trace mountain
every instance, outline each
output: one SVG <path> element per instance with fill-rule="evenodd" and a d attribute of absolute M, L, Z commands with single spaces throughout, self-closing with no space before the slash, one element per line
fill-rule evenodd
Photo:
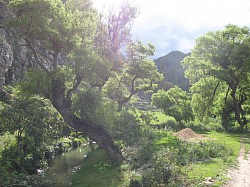
<path fill-rule="evenodd" d="M 181 64 L 181 62 L 185 57 L 190 55 L 190 53 L 186 54 L 182 52 L 178 51 L 172 51 L 166 55 L 154 60 L 158 68 L 159 72 L 163 73 L 165 83 L 165 87 L 169 87 L 175 85 L 187 91 L 189 87 L 189 83 L 187 79 L 184 76 L 184 70 Z"/>

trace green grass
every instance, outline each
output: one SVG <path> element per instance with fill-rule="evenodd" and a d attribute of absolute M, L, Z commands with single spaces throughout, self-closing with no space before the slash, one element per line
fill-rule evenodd
<path fill-rule="evenodd" d="M 154 120 L 154 119 L 150 122 L 153 124 L 162 124 L 166 123 L 171 120 L 171 121 L 175 121 L 175 118 L 171 116 L 167 116 L 167 115 L 161 112 L 152 112 L 152 115 L 158 120 Z"/>
<path fill-rule="evenodd" d="M 74 175 L 73 174 L 72 185 L 74 187 L 99 187 L 97 186 L 106 187 L 111 187 L 128 186 L 128 184 L 126 184 L 127 179 L 126 168 L 122 170 L 122 166 L 112 166 L 105 153 L 102 149 L 98 148 L 98 149 L 90 153 L 90 154 L 85 161 L 81 169 Z"/>
<path fill-rule="evenodd" d="M 140 116 L 143 114 L 146 115 L 147 118 L 150 118 L 150 124 L 155 125 L 159 125 L 169 123 L 167 122 L 171 121 L 175 122 L 176 121 L 174 117 L 170 116 L 169 116 L 165 114 L 160 111 L 153 111 L 155 112 L 150 111 L 146 111 L 136 110 L 135 113 L 137 114 L 138 118 L 138 119 L 142 124 L 143 122 L 143 121 Z"/>
<path fill-rule="evenodd" d="M 236 164 L 236 162 L 239 152 L 241 145 L 240 139 L 241 135 L 242 134 L 232 134 L 213 132 L 209 132 L 207 135 L 214 141 L 223 145 L 231 149 L 233 153 L 231 156 L 223 158 L 218 158 L 209 160 L 209 161 L 197 163 L 188 166 L 190 169 L 188 173 L 188 178 L 194 181 L 200 182 L 203 180 L 207 177 L 211 177 L 217 180 L 216 181 L 213 185 L 215 187 L 215 186 L 219 186 L 223 184 L 227 178 L 224 174 L 227 169 Z"/>
<path fill-rule="evenodd" d="M 156 140 L 154 144 L 157 146 L 167 146 L 165 147 L 169 146 L 173 146 L 173 147 L 177 146 L 177 137 L 172 135 L 172 133 L 168 133 L 167 135 L 166 133 L 166 136 L 160 139 Z"/>
<path fill-rule="evenodd" d="M 232 155 L 225 157 L 219 158 L 215 158 L 204 161 L 200 161 L 183 167 L 183 171 L 186 171 L 187 176 L 189 180 L 189 184 L 193 184 L 195 186 L 202 186 L 201 183 L 206 177 L 211 177 L 215 179 L 215 183 L 211 186 L 215 187 L 223 186 L 227 178 L 225 174 L 228 169 L 236 164 L 237 159 L 241 145 L 242 140 L 245 145 L 246 150 L 250 150 L 250 134 L 234 134 L 214 132 L 209 132 L 205 134 L 212 140 L 232 150 Z M 75 174 L 72 181 L 74 187 L 92 187 L 96 186 L 109 187 L 117 187 L 128 186 L 129 180 L 132 174 L 128 167 L 122 166 L 112 166 L 109 161 L 106 155 L 102 149 L 98 149 L 91 153 L 84 164 L 80 171 Z M 158 148 L 162 146 L 166 147 L 169 146 L 175 146 L 176 142 L 177 142 L 176 137 L 172 136 L 170 132 L 165 132 L 164 136 L 154 141 L 154 145 Z M 243 139 L 241 140 L 241 136 Z"/>

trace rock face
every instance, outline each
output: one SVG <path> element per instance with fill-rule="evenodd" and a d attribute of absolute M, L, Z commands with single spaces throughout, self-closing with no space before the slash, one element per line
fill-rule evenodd
<path fill-rule="evenodd" d="M 6 38 L 6 34 L 4 30 L 2 29 L 0 29 L 0 88 L 2 88 L 2 87 L 5 82 L 5 77 L 6 73 L 12 65 L 13 61 L 13 51 L 11 46 L 8 42 Z"/>
<path fill-rule="evenodd" d="M 0 27 L 2 27 L 3 23 L 4 25 L 5 20 L 8 16 L 9 12 L 6 6 L 7 2 L 6 0 L 2 0 L 1 2 L 0 0 Z"/>
<path fill-rule="evenodd" d="M 9 12 L 7 8 L 6 3 L 5 1 L 0 1 L 0 90 L 5 82 L 5 74 L 11 66 L 13 61 L 13 53 L 11 45 L 9 44 L 7 39 L 6 37 L 6 33 L 4 29 L 5 22 L 7 17 L 8 17 Z"/>
<path fill-rule="evenodd" d="M 30 64 L 29 52 L 26 47 L 23 39 L 17 36 L 17 31 L 8 28 L 6 24 L 8 19 L 12 17 L 13 16 L 11 12 L 6 5 L 8 2 L 7 0 L 4 0 L 0 1 L 0 92 L 3 88 L 3 84 L 14 82 L 21 79 L 22 76 L 23 78 L 23 73 L 27 70 Z"/>

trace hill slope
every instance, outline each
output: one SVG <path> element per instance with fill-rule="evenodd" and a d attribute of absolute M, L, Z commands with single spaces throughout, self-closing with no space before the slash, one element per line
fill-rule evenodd
<path fill-rule="evenodd" d="M 189 84 L 188 80 L 184 77 L 184 70 L 181 64 L 181 62 L 185 57 L 189 55 L 179 51 L 172 51 L 166 55 L 159 58 L 155 60 L 155 62 L 158 68 L 159 72 L 163 73 L 164 78 L 165 82 L 169 82 L 173 84 L 174 85 L 176 85 L 185 90 L 188 90 Z"/>

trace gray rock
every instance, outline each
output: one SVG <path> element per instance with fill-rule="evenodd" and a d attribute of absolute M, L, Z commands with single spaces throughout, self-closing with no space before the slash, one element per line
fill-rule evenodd
<path fill-rule="evenodd" d="M 6 38 L 6 34 L 4 30 L 2 29 L 0 29 L 0 89 L 5 82 L 5 74 L 9 69 L 12 65 L 13 59 L 13 51 L 11 46 L 8 42 Z"/>

